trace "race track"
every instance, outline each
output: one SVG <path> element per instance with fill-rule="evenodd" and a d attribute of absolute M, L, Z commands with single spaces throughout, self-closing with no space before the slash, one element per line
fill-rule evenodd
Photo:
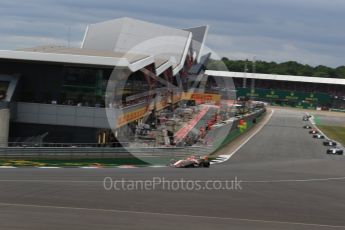
<path fill-rule="evenodd" d="M 307 130 L 303 129 L 302 112 L 279 109 L 275 109 L 273 116 L 261 130 L 227 161 L 207 169 L 138 168 L 132 169 L 44 169 L 34 168 L 0 169 L 0 229 L 151 229 L 275 229 L 345 229 L 345 156 L 330 156 L 325 154 L 326 147 L 322 147 L 322 141 L 311 138 Z M 145 191 L 108 191 L 103 188 L 103 180 L 106 176 L 116 180 L 151 180 L 156 177 L 172 180 L 199 180 L 204 183 L 209 180 L 241 180 L 241 190 L 195 190 L 189 191 L 180 189 L 176 191 L 160 189 Z"/>

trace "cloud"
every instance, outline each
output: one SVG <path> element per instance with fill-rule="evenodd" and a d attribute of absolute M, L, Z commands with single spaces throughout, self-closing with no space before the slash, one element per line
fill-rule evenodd
<path fill-rule="evenodd" d="M 345 23 L 345 0 L 306 0 L 302 1 L 298 0 L 216 0 L 212 1 L 204 0 L 178 0 L 172 1 L 150 0 L 141 1 L 137 0 L 122 1 L 118 0 L 77 0 L 34 0 L 30 1 L 12 0 L 1 0 L 0 19 L 0 49 L 13 49 L 18 47 L 38 45 L 47 42 L 51 43 L 67 44 L 69 27 L 71 29 L 70 38 L 71 44 L 77 45 L 81 41 L 87 24 L 115 18 L 127 16 L 175 27 L 184 28 L 204 24 L 210 24 L 209 36 L 206 43 L 217 52 L 235 59 L 249 58 L 255 56 L 261 59 L 276 61 L 295 60 L 314 65 L 323 64 L 333 66 L 343 65 L 345 58 L 345 30 L 341 28 Z"/>
<path fill-rule="evenodd" d="M 345 51 L 345 47 L 338 47 L 327 44 L 323 45 L 311 43 L 299 42 L 292 42 L 287 39 L 277 39 L 268 37 L 252 36 L 237 36 L 215 35 L 208 35 L 208 44 L 212 50 L 217 50 L 219 56 L 224 56 L 233 59 L 251 59 L 270 61 L 282 62 L 294 60 L 304 64 L 308 64 L 316 66 L 320 64 L 332 66 L 336 66 L 341 65 Z M 331 54 L 324 51 L 332 51 Z"/>

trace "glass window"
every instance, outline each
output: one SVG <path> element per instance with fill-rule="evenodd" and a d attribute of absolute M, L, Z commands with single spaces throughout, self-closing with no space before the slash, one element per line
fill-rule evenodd
<path fill-rule="evenodd" d="M 0 81 L 0 100 L 2 100 L 6 98 L 7 88 L 8 90 L 9 82 L 7 81 Z"/>
<path fill-rule="evenodd" d="M 109 76 L 109 71 L 104 71 L 103 69 L 87 68 L 67 67 L 64 72 L 64 79 L 60 99 L 62 104 L 74 105 L 85 106 L 104 106 L 104 97 Z"/>

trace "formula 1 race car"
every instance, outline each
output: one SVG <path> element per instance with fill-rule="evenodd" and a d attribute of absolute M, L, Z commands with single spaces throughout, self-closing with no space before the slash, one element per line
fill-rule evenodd
<path fill-rule="evenodd" d="M 313 129 L 309 131 L 309 134 L 318 134 L 318 131 L 315 129 Z"/>
<path fill-rule="evenodd" d="M 304 129 L 312 129 L 312 127 L 308 125 L 303 126 Z"/>
<path fill-rule="evenodd" d="M 327 154 L 328 154 L 343 155 L 344 151 L 343 149 L 337 148 L 331 148 L 327 150 Z"/>
<path fill-rule="evenodd" d="M 328 141 L 324 141 L 323 144 L 325 146 L 337 146 L 337 143 L 331 140 L 326 140 Z"/>
<path fill-rule="evenodd" d="M 313 138 L 318 139 L 323 139 L 326 138 L 322 135 L 318 134 L 315 134 L 314 133 Z"/>
<path fill-rule="evenodd" d="M 311 119 L 312 116 L 307 114 L 303 116 L 302 120 L 304 121 L 308 121 L 310 117 Z"/>
<path fill-rule="evenodd" d="M 305 116 L 301 119 L 304 121 L 309 121 L 309 118 Z"/>
<path fill-rule="evenodd" d="M 180 160 L 172 160 L 170 163 L 170 167 L 177 168 L 209 168 L 210 166 L 210 162 L 208 159 L 208 157 L 200 157 L 190 156 L 190 157 Z"/>

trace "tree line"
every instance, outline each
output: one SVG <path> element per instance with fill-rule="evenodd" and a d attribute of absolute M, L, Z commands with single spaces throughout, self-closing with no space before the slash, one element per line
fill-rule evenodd
<path fill-rule="evenodd" d="M 207 66 L 207 69 L 212 70 L 226 70 L 236 72 L 244 72 L 247 68 L 247 72 L 253 72 L 267 74 L 291 75 L 302 76 L 322 77 L 333 78 L 345 78 L 345 66 L 342 66 L 335 68 L 328 67 L 323 65 L 319 65 L 314 67 L 309 65 L 302 64 L 295 61 L 290 61 L 281 63 L 261 61 L 261 60 L 256 61 L 253 65 L 253 61 L 245 60 L 230 60 L 224 57 L 220 60 L 210 60 Z"/>

